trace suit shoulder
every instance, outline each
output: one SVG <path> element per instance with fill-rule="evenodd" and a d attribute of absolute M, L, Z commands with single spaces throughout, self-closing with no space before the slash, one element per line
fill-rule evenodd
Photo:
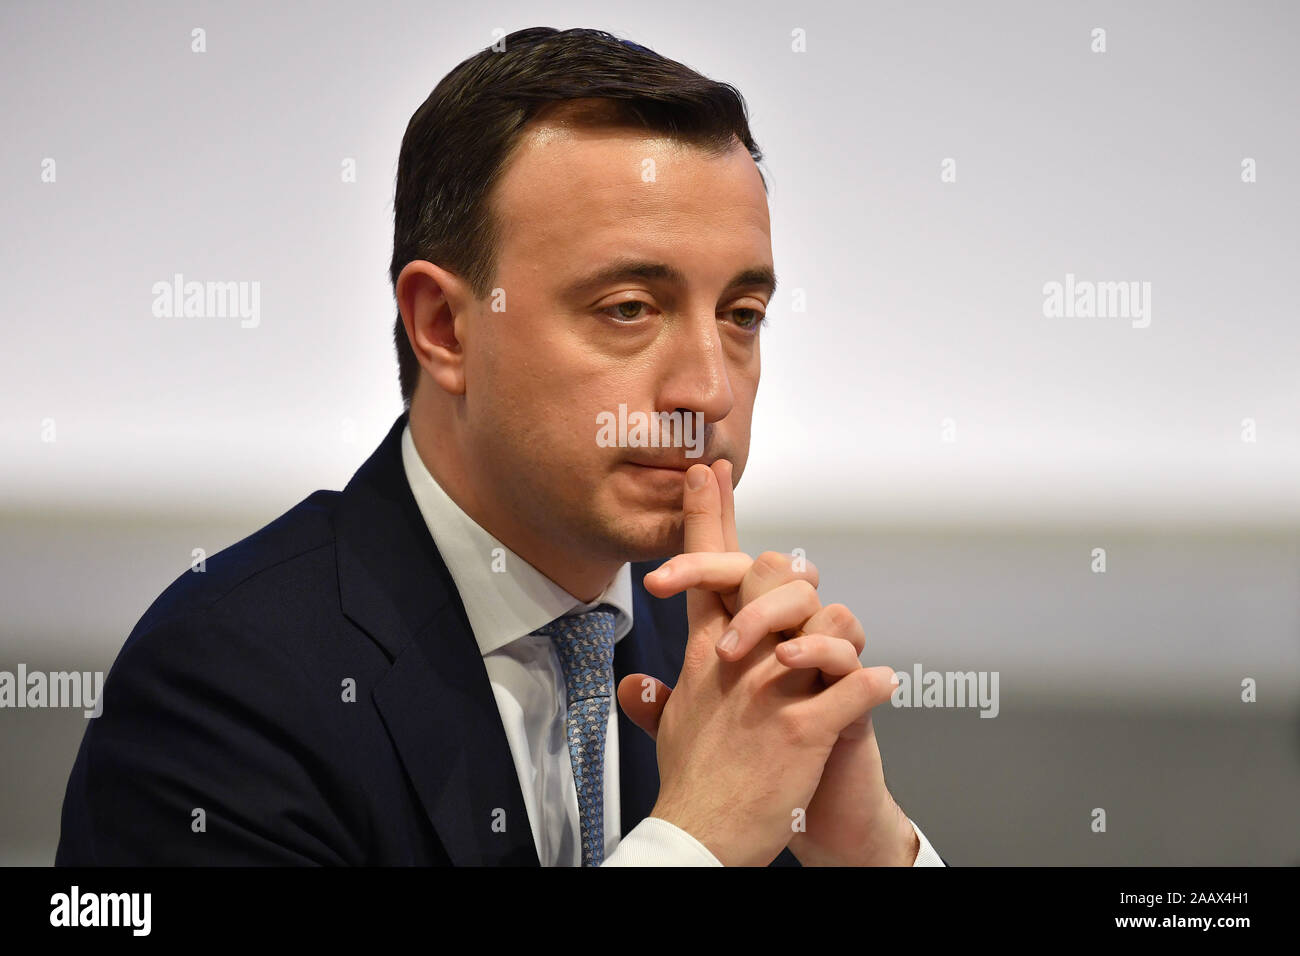
<path fill-rule="evenodd" d="M 218 605 L 238 618 L 241 604 L 258 602 L 263 587 L 295 583 L 298 592 L 335 587 L 333 551 L 334 537 L 331 517 L 340 492 L 323 490 L 315 492 L 255 532 L 208 557 L 178 576 L 149 606 L 127 639 L 155 630 L 172 620 L 197 614 Z"/>

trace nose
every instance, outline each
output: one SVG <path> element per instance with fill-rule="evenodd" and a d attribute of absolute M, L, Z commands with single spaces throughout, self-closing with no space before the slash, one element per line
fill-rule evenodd
<path fill-rule="evenodd" d="M 726 356 L 716 315 L 711 314 L 683 320 L 663 358 L 667 368 L 659 396 L 658 409 L 702 414 L 706 424 L 722 420 L 731 412 L 734 402 Z"/>

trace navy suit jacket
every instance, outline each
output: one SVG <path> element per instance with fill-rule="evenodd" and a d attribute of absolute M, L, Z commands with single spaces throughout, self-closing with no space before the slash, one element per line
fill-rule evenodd
<path fill-rule="evenodd" d="M 458 592 L 409 488 L 399 446 L 405 412 L 342 492 L 319 490 L 268 525 L 177 578 L 154 602 L 129 635 L 105 681 L 102 715 L 89 723 L 67 785 L 56 865 L 539 865 L 532 834 L 499 712 Z M 633 564 L 634 629 L 616 645 L 615 677 L 643 671 L 673 684 L 680 673 L 687 633 L 684 596 L 656 600 L 640 584 L 653 563 Z M 659 787 L 654 742 L 618 710 L 622 833 L 626 834 L 653 809 Z M 773 863 L 798 865 L 787 849 Z"/>

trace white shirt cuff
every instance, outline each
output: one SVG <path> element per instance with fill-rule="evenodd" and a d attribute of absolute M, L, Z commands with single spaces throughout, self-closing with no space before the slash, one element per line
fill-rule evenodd
<path fill-rule="evenodd" d="M 687 832 L 663 819 L 647 816 L 624 837 L 602 865 L 609 866 L 722 866 L 721 862 L 702 844 Z M 943 861 L 918 826 L 908 818 L 921 844 L 913 866 L 944 866 Z"/>
<path fill-rule="evenodd" d="M 682 829 L 661 818 L 646 817 L 629 832 L 603 862 L 603 866 L 722 866 L 721 862 L 698 840 Z"/>
<path fill-rule="evenodd" d="M 920 848 L 913 866 L 945 866 L 939 855 L 933 848 L 925 836 L 916 825 L 909 819 L 920 841 Z"/>

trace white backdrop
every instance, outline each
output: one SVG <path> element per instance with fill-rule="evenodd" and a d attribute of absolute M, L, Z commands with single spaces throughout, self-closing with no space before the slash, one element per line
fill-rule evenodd
<path fill-rule="evenodd" d="M 340 487 L 399 412 L 388 278 L 396 153 L 409 115 L 448 69 L 492 40 L 493 27 L 599 25 L 736 85 L 747 99 L 770 181 L 778 293 L 769 316 L 745 507 L 789 516 L 1035 521 L 1071 516 L 1257 523 L 1300 518 L 1300 335 L 1294 286 L 1300 247 L 1300 60 L 1293 53 L 1300 13 L 1290 4 L 1032 4 L 662 3 L 648 4 L 387 4 L 374 10 L 347 3 L 190 5 L 8 2 L 0 12 L 5 46 L 4 251 L 0 494 L 9 505 L 245 508 L 250 500 L 293 503 L 304 489 Z M 237 317 L 155 317 L 153 286 L 179 274 L 189 280 L 257 284 L 260 308 L 255 327 Z M 1147 317 L 1045 317 L 1045 283 L 1077 281 L 1149 283 Z M 207 52 L 192 53 L 192 29 L 203 29 Z M 1243 160 L 1254 160 L 1256 182 L 1243 182 Z"/>

